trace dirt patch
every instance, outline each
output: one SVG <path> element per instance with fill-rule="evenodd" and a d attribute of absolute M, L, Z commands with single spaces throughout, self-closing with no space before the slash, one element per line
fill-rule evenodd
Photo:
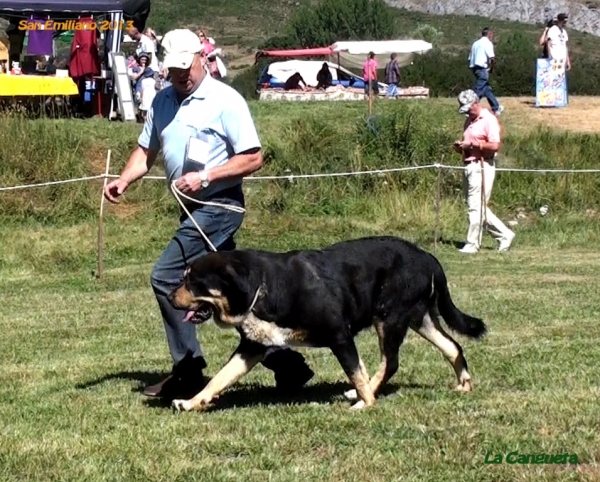
<path fill-rule="evenodd" d="M 144 206 L 139 204 L 127 203 L 122 202 L 117 205 L 113 205 L 107 202 L 105 204 L 105 214 L 111 213 L 109 214 L 120 219 L 136 218 L 142 210 Z"/>
<path fill-rule="evenodd" d="M 106 169 L 106 165 L 107 151 L 105 147 L 100 144 L 94 143 L 91 148 L 88 152 L 86 157 L 91 167 L 92 175 L 98 175 L 104 173 Z"/>
<path fill-rule="evenodd" d="M 589 133 L 600 133 L 600 97 L 582 97 L 570 96 L 568 105 L 563 108 L 536 108 L 534 97 L 508 97 L 500 98 L 500 102 L 505 108 L 501 118 L 512 125 L 511 126 L 527 130 L 538 125 L 543 125 L 560 130 Z"/>

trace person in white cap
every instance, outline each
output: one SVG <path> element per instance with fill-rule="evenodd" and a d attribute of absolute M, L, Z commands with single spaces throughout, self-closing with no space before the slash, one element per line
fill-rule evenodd
<path fill-rule="evenodd" d="M 482 240 L 482 232 L 484 228 L 498 241 L 498 250 L 501 252 L 509 250 L 516 234 L 511 230 L 491 211 L 487 205 L 490 199 L 494 181 L 496 156 L 500 146 L 500 126 L 496 116 L 480 104 L 478 95 L 472 90 L 465 90 L 458 95 L 459 107 L 458 112 L 467 116 L 462 140 L 457 140 L 454 144 L 455 151 L 461 154 L 465 166 L 464 175 L 464 188 L 468 209 L 469 226 L 467 234 L 467 242 L 460 251 L 464 253 L 475 253 L 479 251 Z"/>
<path fill-rule="evenodd" d="M 243 208 L 242 178 L 258 170 L 262 164 L 261 144 L 247 103 L 239 93 L 224 83 L 208 75 L 202 43 L 195 33 L 184 28 L 167 32 L 161 43 L 164 54 L 163 65 L 171 74 L 172 84 L 157 94 L 147 115 L 138 143 L 119 178 L 106 186 L 104 194 L 109 201 L 116 202 L 131 184 L 147 174 L 161 149 L 168 187 L 174 181 L 177 189 L 190 198 Z M 196 324 L 184 322 L 185 312 L 172 307 L 167 297 L 182 281 L 186 266 L 195 259 L 208 253 L 211 248 L 186 214 L 182 213 L 179 227 L 153 268 L 151 284 L 162 315 L 173 365 L 172 373 L 158 384 L 146 387 L 144 394 L 171 401 L 176 398 L 189 398 L 197 394 L 204 385 L 202 370 L 207 366 L 196 333 Z M 232 250 L 236 247 L 234 236 L 242 223 L 245 214 L 215 206 L 190 202 L 186 207 L 195 221 L 217 250 Z M 314 374 L 300 353 L 287 349 L 271 351 L 262 364 L 274 371 L 277 387 L 284 391 L 300 389 Z"/>

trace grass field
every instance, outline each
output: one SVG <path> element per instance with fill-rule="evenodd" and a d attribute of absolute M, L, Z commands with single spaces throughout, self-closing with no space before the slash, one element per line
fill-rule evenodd
<path fill-rule="evenodd" d="M 176 217 L 159 203 L 174 205 L 152 181 L 145 181 L 118 206 L 106 207 L 105 279 L 96 280 L 96 220 L 93 215 L 69 218 L 57 193 L 72 192 L 71 209 L 86 213 L 80 196 L 88 196 L 91 207 L 99 205 L 98 183 L 69 191 L 23 192 L 19 200 L 27 208 L 14 219 L 3 210 L 0 244 L 0 481 L 88 480 L 93 481 L 137 480 L 412 481 L 600 480 L 599 329 L 598 280 L 600 231 L 596 212 L 575 209 L 574 197 L 542 219 L 531 209 L 519 225 L 513 250 L 498 255 L 488 236 L 481 254 L 467 258 L 457 253 L 455 243 L 463 240 L 467 222 L 458 195 L 449 190 L 443 197 L 440 243 L 435 251 L 431 241 L 434 220 L 432 186 L 394 186 L 389 207 L 381 204 L 386 192 L 364 202 L 352 188 L 359 180 L 332 184 L 310 181 L 297 184 L 297 192 L 276 184 L 264 190 L 248 185 L 249 213 L 237 239 L 239 246 L 280 250 L 316 246 L 367 234 L 394 234 L 414 240 L 437 255 L 447 272 L 453 297 L 462 310 L 484 318 L 491 333 L 479 343 L 460 338 L 476 387 L 470 395 L 453 392 L 454 373 L 438 351 L 411 332 L 401 350 L 401 367 L 375 408 L 355 414 L 341 395 L 349 385 L 339 365 L 327 350 L 302 350 L 316 374 L 299 398 L 283 399 L 275 396 L 273 376 L 261 366 L 229 390 L 210 413 L 177 413 L 143 397 L 139 391 L 171 369 L 161 320 L 148 283 L 151 267 L 176 225 Z M 9 141 L 22 146 L 12 171 L 3 167 L 3 185 L 59 178 L 102 171 L 106 147 L 112 147 L 115 170 L 122 164 L 140 126 L 76 121 L 47 125 L 5 122 L 0 158 L 9 156 Z M 336 170 L 353 164 L 325 164 L 318 154 L 338 145 L 343 157 L 355 151 L 353 123 L 363 106 L 251 105 L 272 160 L 265 174 L 286 168 Z M 524 166 L 541 148 L 520 145 L 545 141 L 558 166 L 569 162 L 579 144 L 585 154 L 568 165 L 593 165 L 599 120 L 593 115 L 599 99 L 572 98 L 569 108 L 542 112 L 529 106 L 530 99 L 502 99 L 507 113 L 502 117 L 510 154 Z M 214 375 L 237 344 L 237 336 L 209 324 L 198 331 L 209 362 L 208 375 Z M 578 465 L 485 464 L 486 454 L 577 454 Z M 453 135 L 460 125 L 453 100 L 433 100 L 415 111 L 418 118 L 439 118 L 441 140 Z M 379 362 L 376 338 L 371 330 L 358 337 L 359 350 L 371 375 Z M 494 200 L 503 217 L 515 214 L 503 204 L 513 200 L 501 191 L 527 189 L 502 174 Z M 565 189 L 592 203 L 592 183 L 574 178 Z M 339 130 L 329 131 L 313 119 L 303 132 L 295 122 L 312 114 L 326 121 L 339 118 Z M 355 196 L 344 209 L 323 194 L 325 189 Z M 553 124 L 568 133 L 536 138 L 539 125 Z M 295 202 L 278 210 L 264 200 L 276 199 L 278 189 Z M 16 194 L 0 193 L 0 201 L 21 213 Z M 317 212 L 311 202 L 311 195 L 331 204 L 331 212 Z M 420 145 L 436 137 L 414 139 L 415 156 L 430 152 Z M 48 141 L 46 128 L 61 140 L 56 148 Z M 374 160 L 355 155 L 365 169 Z M 65 219 L 43 217 L 54 209 Z M 541 178 L 530 189 L 542 189 Z M 419 135 L 424 124 L 414 123 Z"/>

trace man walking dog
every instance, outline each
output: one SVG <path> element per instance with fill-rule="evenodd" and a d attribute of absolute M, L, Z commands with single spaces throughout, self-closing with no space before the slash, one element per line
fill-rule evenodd
<path fill-rule="evenodd" d="M 219 250 L 235 250 L 234 236 L 244 219 L 242 178 L 258 170 L 262 164 L 261 146 L 255 126 L 246 102 L 234 89 L 208 75 L 203 47 L 197 35 L 186 28 L 167 32 L 163 39 L 164 66 L 172 76 L 172 85 L 158 93 L 149 111 L 138 143 L 119 178 L 107 185 L 103 195 L 114 204 L 131 184 L 148 173 L 161 149 L 168 184 L 184 194 L 190 202 L 184 204 L 191 217 L 182 212 L 178 229 L 154 266 L 151 277 L 151 284 L 163 318 L 168 345 L 174 366 L 171 375 L 156 385 L 147 387 L 144 392 L 147 396 L 156 396 L 169 400 L 196 395 L 204 385 L 202 370 L 207 366 L 196 334 L 196 325 L 185 321 L 185 312 L 174 309 L 167 299 L 170 292 L 182 282 L 187 265 L 195 259 L 206 254 L 212 246 Z M 275 372 L 277 387 L 285 391 L 301 388 L 313 375 L 302 355 L 289 349 L 279 349 L 267 355 L 262 364 Z M 198 229 L 209 239 L 209 244 Z"/>

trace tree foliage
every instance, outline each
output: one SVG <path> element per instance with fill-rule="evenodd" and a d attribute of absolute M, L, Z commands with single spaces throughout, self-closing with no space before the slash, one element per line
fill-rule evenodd
<path fill-rule="evenodd" d="M 390 7 L 382 0 L 323 0 L 317 7 L 307 6 L 301 8 L 291 17 L 287 27 L 286 35 L 270 39 L 264 48 L 312 47 L 324 47 L 337 41 L 350 40 L 383 40 L 395 38 L 396 26 Z"/>

